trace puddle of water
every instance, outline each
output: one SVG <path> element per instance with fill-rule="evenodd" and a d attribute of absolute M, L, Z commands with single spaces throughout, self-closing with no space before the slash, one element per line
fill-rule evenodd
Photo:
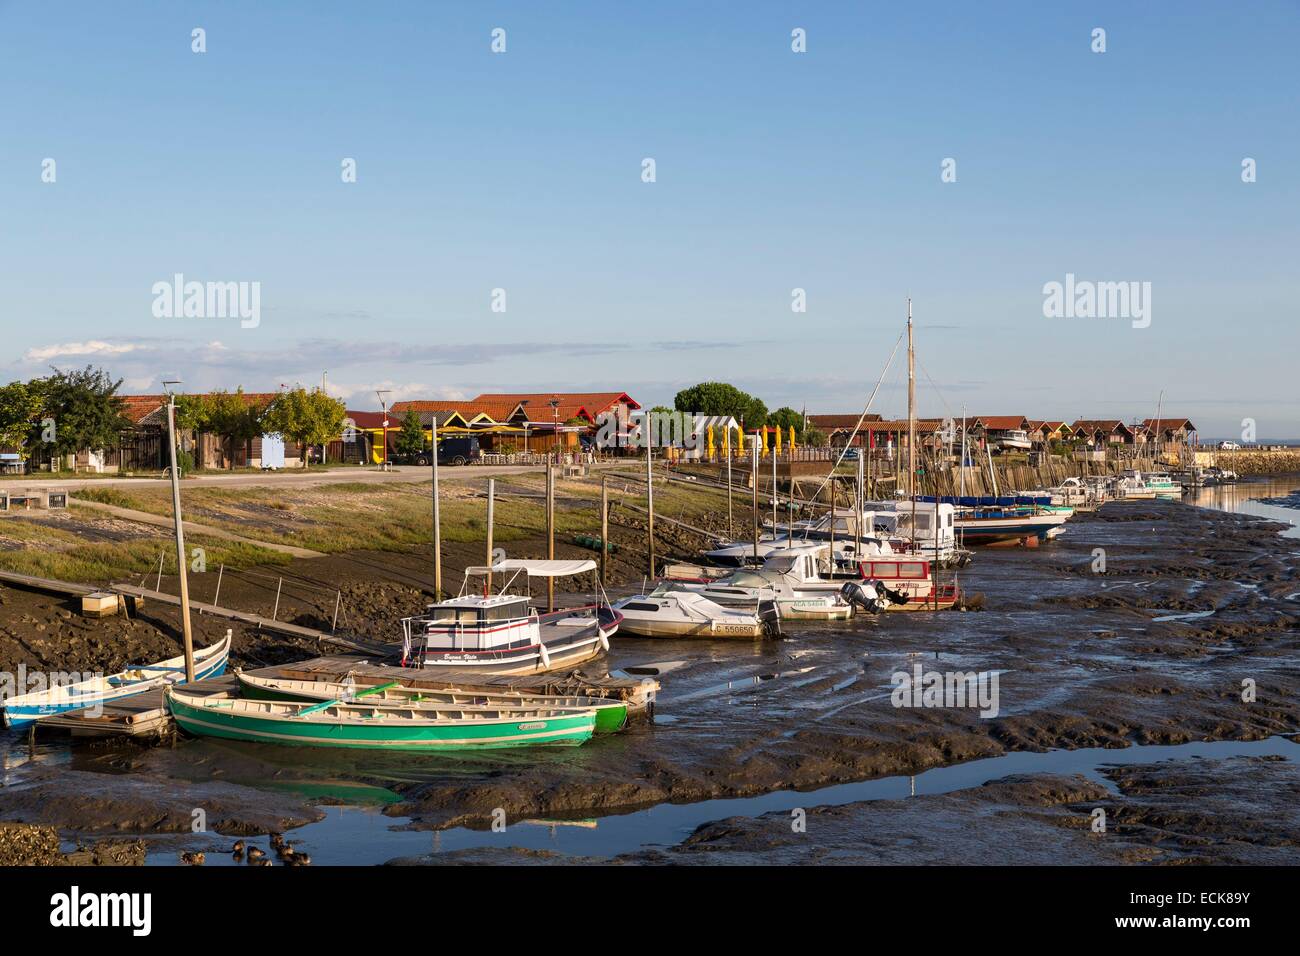
<path fill-rule="evenodd" d="M 1208 611 L 1188 612 L 1165 615 L 1152 618 L 1153 623 L 1159 622 L 1182 621 L 1201 619 L 1212 616 L 1215 612 L 1213 609 Z"/>
<path fill-rule="evenodd" d="M 1235 484 L 1199 489 L 1183 498 L 1185 502 L 1196 506 L 1272 519 L 1291 526 L 1280 533 L 1285 537 L 1300 538 L 1299 516 L 1295 506 L 1282 506 L 1279 501 L 1300 501 L 1300 497 L 1295 494 L 1300 479 L 1297 475 L 1244 481 Z"/>
<path fill-rule="evenodd" d="M 646 848 L 678 845 L 702 824 L 732 816 L 751 816 L 806 807 L 947 793 L 979 786 L 1012 774 L 1083 774 L 1116 792 L 1112 784 L 1099 771 L 1106 766 L 1139 764 L 1174 759 L 1275 755 L 1296 759 L 1297 744 L 1283 735 L 1260 741 L 1197 742 L 1180 745 L 1142 745 L 1121 749 L 1091 748 L 1040 753 L 1020 752 L 929 770 L 913 777 L 899 776 L 833 786 L 808 792 L 780 791 L 749 798 L 723 799 L 686 804 L 665 804 L 625 814 L 574 820 L 532 821 L 510 825 L 501 833 L 460 828 L 436 832 L 395 829 L 410 822 L 405 818 L 386 816 L 376 810 L 353 807 L 327 807 L 325 819 L 289 832 L 287 839 L 309 852 L 315 865 L 377 864 L 399 856 L 416 856 L 464 849 L 513 847 L 582 856 L 610 857 Z M 152 855 L 153 865 L 175 863 L 175 854 L 164 851 Z M 208 855 L 208 865 L 234 864 L 230 857 Z M 266 848 L 265 841 L 245 841 Z"/>

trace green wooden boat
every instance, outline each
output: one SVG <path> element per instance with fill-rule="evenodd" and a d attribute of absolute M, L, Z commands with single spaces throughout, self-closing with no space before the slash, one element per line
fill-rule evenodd
<path fill-rule="evenodd" d="M 395 681 L 377 685 L 365 685 L 259 676 L 236 670 L 241 698 L 250 699 L 307 702 L 330 700 L 350 700 L 364 696 L 367 704 L 408 706 L 423 709 L 454 707 L 500 710 L 592 710 L 596 712 L 595 734 L 605 734 L 619 732 L 627 723 L 627 705 L 625 701 L 595 697 L 516 693 L 508 691 L 485 693 L 452 688 L 436 689 L 406 687 Z"/>
<path fill-rule="evenodd" d="M 594 734 L 595 710 L 556 710 L 541 708 L 526 710 L 406 707 L 331 700 L 313 704 L 242 699 L 229 692 L 211 695 L 194 694 L 176 686 L 167 690 L 167 701 L 177 725 L 192 735 L 277 744 L 425 752 L 512 748 L 542 745 L 580 745 Z"/>

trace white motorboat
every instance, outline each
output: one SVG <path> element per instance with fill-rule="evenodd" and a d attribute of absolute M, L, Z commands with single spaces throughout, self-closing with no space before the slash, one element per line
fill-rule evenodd
<path fill-rule="evenodd" d="M 721 579 L 705 582 L 682 583 L 682 587 L 698 591 L 710 600 L 725 606 L 751 606 L 760 599 L 774 599 L 783 618 L 822 619 L 844 619 L 851 615 L 853 605 L 869 612 L 891 608 L 929 610 L 952 607 L 960 597 L 955 585 L 937 586 L 930 561 L 901 554 L 856 560 L 836 550 L 833 561 L 829 544 L 794 546 L 770 554 L 760 570 L 740 569 Z"/>
<path fill-rule="evenodd" d="M 403 619 L 403 666 L 451 666 L 473 672 L 500 674 L 532 673 L 573 667 L 595 658 L 609 649 L 609 639 L 617 631 L 622 617 L 606 603 L 594 600 L 592 605 L 546 613 L 531 608 L 529 596 L 509 593 L 517 577 L 559 577 L 597 571 L 595 560 L 503 560 L 490 567 L 467 567 L 460 596 L 429 605 L 423 615 Z M 471 578 L 499 574 L 506 578 L 502 593 L 466 594 Z"/>
<path fill-rule="evenodd" d="M 649 594 L 630 597 L 615 603 L 613 607 L 622 617 L 620 633 L 646 637 L 700 637 L 712 639 L 751 639 L 780 636 L 779 614 L 775 603 L 769 599 L 758 599 L 746 607 L 723 607 L 698 592 L 661 585 Z"/>

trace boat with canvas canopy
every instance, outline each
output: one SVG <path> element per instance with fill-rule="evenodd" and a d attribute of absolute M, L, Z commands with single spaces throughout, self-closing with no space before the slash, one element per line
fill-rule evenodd
<path fill-rule="evenodd" d="M 529 593 L 519 594 L 509 591 L 519 578 L 556 578 L 598 571 L 594 560 L 542 560 L 506 559 L 489 566 L 467 567 L 460 596 L 428 605 L 425 614 L 403 619 L 403 667 L 445 666 L 493 674 L 534 673 L 575 667 L 609 651 L 609 639 L 617 630 L 622 617 L 606 601 L 597 578 L 594 587 L 596 596 L 591 605 L 545 613 L 531 608 Z M 501 593 L 489 594 L 487 582 L 494 574 L 506 577 Z M 483 594 L 466 593 L 473 578 L 484 578 Z"/>
<path fill-rule="evenodd" d="M 22 727 L 49 716 L 70 711 L 99 707 L 185 680 L 185 657 L 181 655 L 152 664 L 128 669 L 111 675 L 96 677 L 74 683 L 57 685 L 43 690 L 7 698 L 2 703 L 4 725 L 13 728 Z M 215 644 L 194 652 L 195 680 L 219 676 L 224 672 L 228 660 L 232 636 L 228 629 L 223 639 Z"/>
<path fill-rule="evenodd" d="M 774 601 L 760 599 L 750 607 L 724 607 L 697 592 L 661 585 L 649 594 L 633 596 L 616 603 L 614 607 L 623 617 L 619 632 L 644 637 L 699 637 L 717 639 L 753 639 L 780 636 L 779 613 Z"/>
<path fill-rule="evenodd" d="M 605 698 L 500 692 L 488 694 L 456 689 L 435 690 L 407 687 L 396 681 L 370 685 L 359 684 L 353 679 L 344 682 L 303 680 L 255 675 L 235 670 L 243 698 L 308 703 L 330 700 L 354 701 L 364 697 L 366 704 L 403 706 L 432 710 L 454 707 L 496 710 L 594 710 L 596 714 L 595 733 L 612 733 L 622 729 L 627 720 L 627 705 L 625 701 Z"/>
<path fill-rule="evenodd" d="M 854 605 L 869 611 L 893 609 L 928 610 L 951 608 L 961 597 L 955 584 L 936 585 L 930 561 L 905 555 L 859 559 L 836 551 L 833 562 L 829 544 L 795 546 L 770 554 L 761 570 L 737 570 L 725 578 L 702 584 L 682 583 L 686 587 L 723 606 L 750 605 L 761 599 L 774 599 L 784 618 L 817 619 L 821 613 L 833 613 L 837 616 L 823 619 L 843 619 L 851 616 Z"/>
<path fill-rule="evenodd" d="M 246 699 L 229 692 L 202 696 L 171 685 L 166 691 L 167 704 L 178 726 L 191 735 L 282 745 L 425 752 L 497 749 L 543 745 L 579 745 L 592 737 L 597 716 L 594 710 L 559 710 L 543 708 L 524 710 L 471 709 L 452 706 L 436 709 L 333 700 L 313 704 Z"/>

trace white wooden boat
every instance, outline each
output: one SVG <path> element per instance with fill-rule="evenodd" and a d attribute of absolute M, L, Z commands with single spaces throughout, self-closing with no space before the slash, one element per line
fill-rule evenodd
<path fill-rule="evenodd" d="M 9 698 L 3 701 L 5 725 L 16 729 L 54 714 L 97 707 L 148 691 L 185 681 L 185 660 L 183 654 L 154 664 L 132 668 L 110 675 L 97 677 Z M 222 675 L 227 664 L 231 642 L 231 630 L 220 642 L 194 652 L 195 675 L 197 680 Z"/>
<path fill-rule="evenodd" d="M 677 589 L 669 586 L 660 586 L 649 594 L 630 597 L 618 602 L 613 606 L 622 616 L 619 633 L 648 637 L 700 637 L 714 639 L 753 639 L 780 635 L 779 616 L 775 604 L 770 600 L 759 599 L 750 603 L 748 607 L 724 607 L 695 591 Z"/>
<path fill-rule="evenodd" d="M 316 702 L 333 700 L 358 701 L 377 706 L 397 706 L 436 711 L 452 708 L 504 711 L 517 710 L 596 711 L 596 734 L 621 730 L 627 719 L 627 702 L 622 700 L 570 695 L 528 694 L 506 691 L 487 693 L 452 688 L 435 690 L 405 686 L 396 681 L 377 684 L 359 684 L 351 677 L 345 682 L 268 677 L 235 670 L 242 698 L 296 702 Z"/>

